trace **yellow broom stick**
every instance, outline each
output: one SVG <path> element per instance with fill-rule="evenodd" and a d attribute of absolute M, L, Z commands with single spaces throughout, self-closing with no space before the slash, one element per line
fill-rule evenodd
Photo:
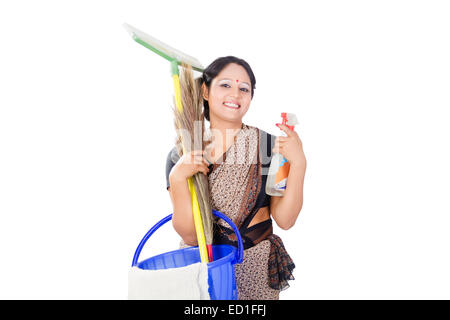
<path fill-rule="evenodd" d="M 201 214 L 196 191 L 194 185 L 192 176 L 188 180 L 188 184 L 191 195 L 192 201 L 192 205 L 194 222 L 196 233 L 200 254 L 201 262 L 209 262 L 205 236 Z M 175 92 L 175 98 L 177 110 L 181 113 L 183 110 L 181 99 L 181 89 L 178 74 L 173 74 L 173 80 Z M 183 154 L 186 154 L 185 143 L 182 141 Z"/>

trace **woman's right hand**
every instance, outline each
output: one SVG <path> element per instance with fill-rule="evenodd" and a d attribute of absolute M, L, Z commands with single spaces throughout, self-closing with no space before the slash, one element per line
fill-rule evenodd
<path fill-rule="evenodd" d="M 204 157 L 206 151 L 200 150 L 195 150 L 190 152 L 189 152 L 182 156 L 177 162 L 172 169 L 170 175 L 170 179 L 181 180 L 186 180 L 198 172 L 203 172 L 206 176 L 209 171 L 208 163 Z"/>

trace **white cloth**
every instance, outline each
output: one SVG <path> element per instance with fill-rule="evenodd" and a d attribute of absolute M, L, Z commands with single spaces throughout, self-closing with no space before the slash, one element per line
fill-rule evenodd
<path fill-rule="evenodd" d="M 146 270 L 135 267 L 131 268 L 128 275 L 128 300 L 209 300 L 210 298 L 208 291 L 208 268 L 206 263 L 200 263 L 200 262 L 183 267 L 158 270 Z"/>

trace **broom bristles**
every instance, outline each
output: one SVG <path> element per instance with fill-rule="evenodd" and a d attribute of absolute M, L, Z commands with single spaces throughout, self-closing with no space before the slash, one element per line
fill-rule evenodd
<path fill-rule="evenodd" d="M 199 82 L 194 80 L 192 66 L 182 63 L 180 75 L 181 97 L 182 99 L 183 111 L 179 112 L 176 107 L 175 100 L 172 108 L 175 118 L 175 126 L 177 130 L 177 148 L 181 156 L 182 152 L 181 142 L 185 143 L 186 152 L 197 150 L 204 150 L 204 145 L 203 141 L 204 129 L 203 100 L 200 87 Z M 197 196 L 205 235 L 205 240 L 207 245 L 211 245 L 213 240 L 213 219 L 210 201 L 208 178 L 202 173 L 196 173 L 193 177 L 194 186 L 197 192 Z"/>

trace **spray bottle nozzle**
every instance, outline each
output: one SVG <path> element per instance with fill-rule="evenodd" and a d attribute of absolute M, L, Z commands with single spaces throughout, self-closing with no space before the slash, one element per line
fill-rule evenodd
<path fill-rule="evenodd" d="M 281 113 L 282 120 L 282 124 L 287 126 L 290 130 L 294 130 L 294 126 L 299 123 L 298 122 L 298 121 L 295 115 L 296 114 L 283 112 L 284 113 Z"/>

